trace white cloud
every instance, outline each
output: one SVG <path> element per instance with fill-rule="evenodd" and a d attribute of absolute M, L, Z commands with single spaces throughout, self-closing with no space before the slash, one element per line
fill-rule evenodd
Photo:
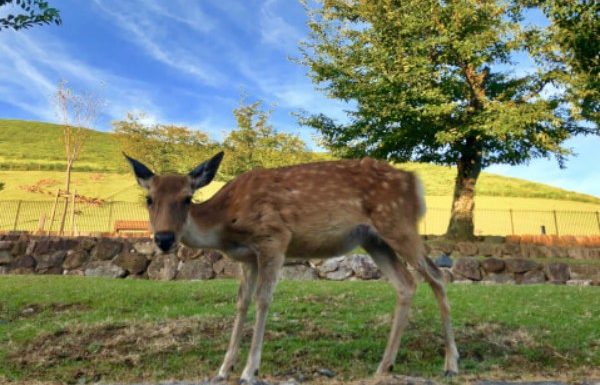
<path fill-rule="evenodd" d="M 278 48 L 283 51 L 288 53 L 297 52 L 298 42 L 304 37 L 303 33 L 283 18 L 283 12 L 277 10 L 279 0 L 266 0 L 263 4 L 260 11 L 260 29 L 262 41 Z M 290 6 L 286 2 L 283 6 Z"/>
<path fill-rule="evenodd" d="M 146 8 L 146 3 L 130 2 L 112 2 L 110 7 L 101 0 L 94 0 L 95 4 L 104 12 L 125 32 L 124 37 L 140 47 L 152 58 L 172 68 L 194 76 L 198 80 L 207 85 L 215 86 L 224 82 L 225 78 L 223 74 L 211 65 L 205 62 L 200 54 L 201 47 L 193 47 L 188 44 L 179 46 L 178 41 L 184 34 L 177 35 L 177 40 L 162 21 L 166 18 L 181 22 L 188 27 L 193 26 L 194 30 L 204 32 L 210 31 L 213 27 L 206 20 L 206 29 L 201 27 L 207 18 L 196 20 L 192 18 L 202 14 L 199 8 L 193 15 L 184 17 L 167 10 L 157 3 L 152 2 L 153 7 Z M 186 6 L 178 7 L 187 12 L 187 7 L 191 4 L 186 2 Z"/>
<path fill-rule="evenodd" d="M 176 0 L 171 0 L 170 2 L 145 0 L 143 5 L 152 11 L 156 15 L 168 18 L 174 21 L 185 25 L 193 30 L 203 33 L 207 33 L 213 31 L 215 28 L 215 21 L 209 17 L 197 3 L 188 1 Z M 169 3 L 169 7 L 165 5 Z"/>
<path fill-rule="evenodd" d="M 35 35 L 7 31 L 0 34 L 0 54 L 5 59 L 0 62 L 0 97 L 7 103 L 29 113 L 39 119 L 46 121 L 57 121 L 57 116 L 52 100 L 59 80 L 67 80 L 71 88 L 93 92 L 106 99 L 107 103 L 102 112 L 106 120 L 121 119 L 129 110 L 143 110 L 157 117 L 163 116 L 161 110 L 154 102 L 152 88 L 144 83 L 121 77 L 81 62 L 68 53 L 63 46 L 50 36 L 44 36 L 44 39 L 36 39 Z"/>

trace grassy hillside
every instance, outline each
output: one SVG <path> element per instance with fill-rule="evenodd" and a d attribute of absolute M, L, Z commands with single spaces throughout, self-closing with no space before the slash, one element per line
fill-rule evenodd
<path fill-rule="evenodd" d="M 64 170 L 64 150 L 62 142 L 62 128 L 54 124 L 31 121 L 13 120 L 0 120 L 0 170 Z M 75 164 L 75 170 L 84 171 L 126 171 L 125 165 L 121 161 L 121 155 L 117 143 L 109 133 L 87 130 L 89 136 L 80 158 Z"/>
<path fill-rule="evenodd" d="M 54 191 L 60 186 L 64 176 L 58 171 L 64 168 L 63 151 L 61 140 L 62 130 L 60 126 L 46 123 L 12 120 L 0 120 L 0 181 L 5 182 L 5 190 L 0 193 L 0 200 L 16 199 L 33 200 L 52 200 L 52 195 L 27 192 L 26 187 L 43 181 L 46 189 Z M 75 165 L 76 172 L 73 178 L 78 193 L 92 197 L 125 201 L 136 201 L 139 197 L 140 192 L 136 190 L 132 175 L 126 174 L 128 167 L 120 153 L 119 146 L 110 134 L 105 132 L 89 131 L 90 137 L 80 159 Z M 582 202 L 598 208 L 600 198 L 514 178 L 504 177 L 483 172 L 477 186 L 478 204 L 481 209 L 486 205 L 484 197 L 505 197 L 542 199 L 535 203 L 520 202 L 517 206 L 523 205 L 530 209 L 565 209 L 566 201 Z M 454 186 L 455 168 L 426 164 L 409 163 L 398 166 L 415 171 L 420 175 L 425 185 L 427 196 L 436 197 L 432 207 L 447 207 Z M 208 197 L 218 188 L 219 184 L 215 183 L 203 196 Z M 577 205 L 567 208 L 586 210 L 591 208 Z M 490 203 L 490 208 L 495 208 L 498 201 L 493 199 L 494 203 Z M 512 200 L 508 199 L 507 204 L 512 205 Z M 51 170 L 51 172 L 40 172 L 40 170 Z M 560 200 L 553 203 L 547 200 Z"/>

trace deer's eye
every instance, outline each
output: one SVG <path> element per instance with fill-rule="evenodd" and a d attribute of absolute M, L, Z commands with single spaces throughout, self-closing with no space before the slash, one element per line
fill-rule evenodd
<path fill-rule="evenodd" d="M 146 202 L 148 206 L 151 206 L 153 203 L 153 199 L 149 196 L 146 197 Z"/>
<path fill-rule="evenodd" d="M 187 196 L 186 198 L 185 196 L 183 203 L 186 205 L 190 205 L 192 201 L 192 197 L 191 196 Z"/>

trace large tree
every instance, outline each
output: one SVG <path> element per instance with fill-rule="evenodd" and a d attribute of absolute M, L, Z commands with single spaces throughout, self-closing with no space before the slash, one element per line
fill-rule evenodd
<path fill-rule="evenodd" d="M 309 74 L 331 97 L 350 102 L 349 123 L 340 124 L 323 115 L 304 116 L 302 122 L 319 130 L 328 146 L 343 156 L 370 155 L 392 161 L 423 161 L 457 166 L 457 175 L 447 236 L 453 238 L 471 238 L 474 233 L 473 216 L 475 187 L 482 168 L 498 163 L 515 165 L 540 157 L 555 156 L 561 166 L 570 151 L 561 144 L 572 135 L 597 131 L 574 120 L 560 87 L 560 79 L 554 66 L 544 66 L 550 43 L 536 26 L 523 26 L 521 3 L 507 1 L 471 0 L 440 1 L 436 0 L 325 0 L 318 8 L 309 9 L 311 35 L 303 44 L 303 57 L 300 61 L 309 68 Z M 513 54 L 529 55 L 536 70 L 522 71 L 513 61 Z"/>
<path fill-rule="evenodd" d="M 6 15 L 0 18 L 0 30 L 10 28 L 15 30 L 26 29 L 36 25 L 53 24 L 60 25 L 62 21 L 59 10 L 49 6 L 49 2 L 42 0 L 0 0 L 0 11 L 5 11 Z"/>

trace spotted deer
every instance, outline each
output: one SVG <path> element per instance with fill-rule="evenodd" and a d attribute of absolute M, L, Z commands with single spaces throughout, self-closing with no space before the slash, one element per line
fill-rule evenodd
<path fill-rule="evenodd" d="M 432 288 L 440 308 L 445 340 L 445 374 L 457 374 L 458 354 L 451 325 L 450 312 L 440 269 L 426 256 L 423 243 L 418 233 L 418 221 L 425 211 L 422 185 L 414 173 L 399 170 L 384 162 L 368 158 L 314 163 L 271 169 L 255 169 L 245 173 L 228 183 L 210 199 L 201 203 L 192 203 L 194 191 L 212 182 L 223 157 L 222 152 L 195 168 L 187 175 L 156 175 L 137 160 L 127 157 L 140 186 L 147 190 L 147 203 L 154 242 L 164 252 L 170 252 L 180 242 L 192 248 L 217 249 L 241 264 L 241 281 L 237 298 L 237 312 L 229 345 L 222 364 L 213 382 L 224 382 L 232 370 L 237 357 L 247 310 L 256 291 L 256 319 L 248 358 L 240 382 L 248 384 L 260 383 L 257 378 L 268 311 L 279 272 L 286 258 L 324 258 L 342 254 L 361 246 L 369 253 L 396 291 L 397 299 L 390 335 L 376 374 L 384 374 L 391 370 L 396 358 L 402 333 L 408 323 L 409 309 L 416 286 L 415 280 L 406 266 L 410 266 L 420 273 Z"/>

